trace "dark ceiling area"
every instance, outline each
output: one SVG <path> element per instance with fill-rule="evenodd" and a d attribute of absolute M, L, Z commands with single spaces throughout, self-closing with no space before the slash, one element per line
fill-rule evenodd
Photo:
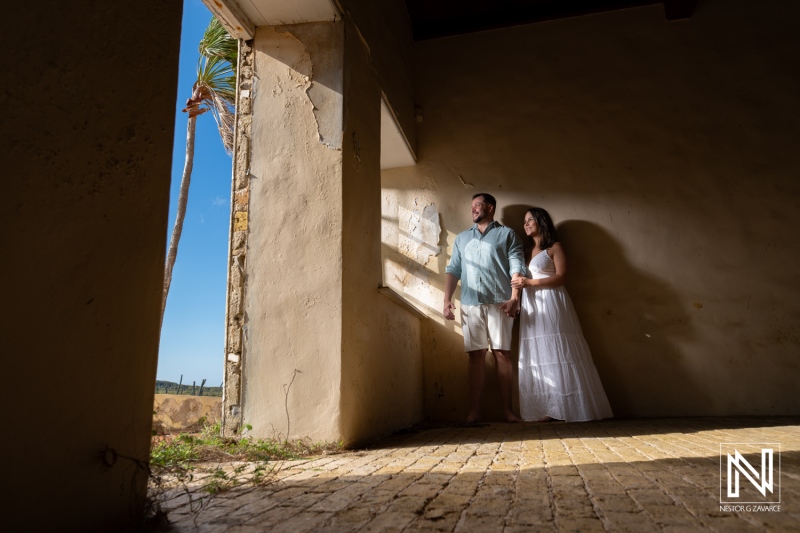
<path fill-rule="evenodd" d="M 404 0 L 410 16 L 415 40 L 432 39 L 523 24 L 525 24 L 647 5 L 663 4 L 666 18 L 670 20 L 688 18 L 693 12 L 698 0 L 520 0 Z"/>

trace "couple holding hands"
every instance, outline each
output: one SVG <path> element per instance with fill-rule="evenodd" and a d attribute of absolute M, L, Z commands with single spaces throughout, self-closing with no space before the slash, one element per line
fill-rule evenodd
<path fill-rule="evenodd" d="M 490 347 L 495 360 L 505 419 L 509 422 L 562 420 L 568 422 L 609 418 L 613 415 L 569 296 L 565 288 L 566 258 L 550 216 L 544 209 L 534 207 L 525 212 L 524 231 L 533 241 L 534 246 L 527 257 L 514 231 L 494 221 L 497 200 L 490 194 L 480 193 L 473 196 L 471 207 L 473 227 L 459 234 L 454 243 L 452 255 L 446 270 L 444 316 L 448 320 L 455 320 L 452 298 L 459 280 L 461 284 L 461 318 L 465 349 L 469 357 L 468 366 L 470 406 L 467 423 L 476 422 L 480 416 L 479 407 L 485 376 L 485 356 Z M 520 314 L 518 367 L 520 418 L 512 410 L 511 392 L 513 375 L 510 349 L 514 317 Z"/>

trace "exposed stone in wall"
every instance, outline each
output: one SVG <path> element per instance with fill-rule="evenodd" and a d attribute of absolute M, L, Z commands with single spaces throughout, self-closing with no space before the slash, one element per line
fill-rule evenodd
<path fill-rule="evenodd" d="M 245 263 L 246 259 L 250 187 L 249 186 L 250 177 L 249 168 L 252 118 L 252 99 L 255 88 L 254 80 L 254 52 L 250 42 L 240 41 L 238 73 L 237 115 L 235 137 L 232 197 L 231 236 L 230 240 L 226 321 L 225 358 L 222 421 L 222 431 L 225 436 L 237 433 L 242 423 L 241 405 L 242 369 L 244 362 L 243 326 L 244 314 Z"/>
<path fill-rule="evenodd" d="M 441 252 L 441 246 L 438 245 L 441 229 L 439 221 L 439 214 L 435 204 L 431 203 L 422 209 L 417 208 L 418 200 L 415 198 L 415 207 L 410 210 L 398 205 L 398 224 L 401 233 L 399 239 L 399 250 L 404 255 L 415 260 L 421 264 L 426 264 L 431 256 L 438 256 Z"/>
<path fill-rule="evenodd" d="M 438 206 L 430 200 L 432 193 L 425 191 L 418 191 L 418 196 L 400 195 L 384 190 L 381 209 L 385 216 L 382 228 L 382 241 L 384 245 L 384 283 L 399 293 L 408 297 L 415 307 L 429 316 L 438 316 L 442 290 L 432 282 L 432 275 L 439 272 L 442 268 L 441 261 L 442 247 L 439 243 L 447 241 L 443 239 Z"/>

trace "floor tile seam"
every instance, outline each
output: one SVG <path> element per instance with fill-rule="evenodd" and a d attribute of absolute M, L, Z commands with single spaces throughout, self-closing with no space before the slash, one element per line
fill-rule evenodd
<path fill-rule="evenodd" d="M 724 440 L 720 440 L 717 444 L 726 443 L 752 443 L 756 444 L 758 443 L 777 442 L 781 445 L 781 449 L 783 453 L 785 439 L 783 439 L 781 434 L 774 434 L 760 435 L 756 441 L 754 437 L 741 437 L 734 434 Z M 787 451 L 797 451 L 795 450 L 784 450 Z"/>
<path fill-rule="evenodd" d="M 737 435 L 742 435 L 743 431 L 738 431 L 735 429 L 721 429 L 713 432 L 719 434 L 720 436 L 724 436 L 725 439 L 732 439 L 730 440 L 722 440 L 722 442 L 736 442 Z M 747 430 L 758 429 L 756 428 L 746 428 Z M 744 430 L 745 428 L 741 428 Z"/>
<path fill-rule="evenodd" d="M 343 472 L 336 473 L 336 477 L 331 479 L 337 479 L 343 476 L 345 476 L 358 469 L 372 464 L 384 458 L 388 455 L 394 452 L 390 451 L 388 453 L 380 456 L 371 457 L 371 460 L 348 469 Z M 365 475 L 372 475 L 376 471 L 386 466 L 390 466 L 402 458 L 397 458 L 386 464 L 378 466 L 375 470 Z M 328 472 L 332 473 L 337 472 L 334 470 Z"/>
<path fill-rule="evenodd" d="M 445 488 L 449 485 L 452 480 L 458 474 L 452 474 L 448 479 L 433 496 L 429 497 L 425 502 L 422 508 L 418 514 L 419 518 L 424 517 L 425 513 L 432 502 L 435 501 L 438 496 L 444 492 Z M 408 523 L 401 531 L 413 531 L 412 525 L 416 522 L 416 519 Z"/>
<path fill-rule="evenodd" d="M 675 454 L 675 452 L 664 448 L 663 446 L 657 446 L 653 444 L 650 444 L 650 448 L 651 447 L 657 450 L 670 456 L 670 459 L 677 459 L 681 460 L 688 459 L 704 459 L 708 457 L 701 455 L 698 454 L 691 457 L 680 456 Z M 640 453 L 648 458 L 648 460 L 656 460 L 652 456 L 648 456 L 640 451 Z M 680 446 L 673 446 L 679 450 L 686 451 L 686 449 Z"/>
<path fill-rule="evenodd" d="M 387 508 L 396 500 L 400 497 L 400 493 L 424 477 L 430 470 L 430 469 L 420 472 L 409 482 L 401 489 L 396 491 L 392 499 L 382 505 L 374 515 L 380 514 L 386 511 Z M 398 476 L 404 473 L 406 469 L 404 469 L 394 474 L 390 474 L 390 478 L 385 481 L 392 481 Z M 413 466 L 417 461 L 408 466 Z M 379 483 L 375 488 L 380 487 Z M 360 500 L 363 494 L 357 499 Z"/>
<path fill-rule="evenodd" d="M 332 512 L 332 516 L 327 520 L 324 523 L 321 527 L 328 527 L 335 519 L 341 513 L 359 506 L 360 502 L 365 494 L 370 491 L 371 487 L 364 487 L 364 490 L 359 493 L 356 498 L 352 500 L 349 504 L 342 509 Z M 352 531 L 359 531 L 368 525 L 380 512 L 376 512 L 368 511 L 370 518 L 357 529 Z M 337 493 L 335 492 L 330 494 L 332 495 Z"/>
<path fill-rule="evenodd" d="M 682 446 L 673 444 L 674 448 L 682 453 L 681 457 L 685 459 L 698 460 L 705 460 L 713 462 L 718 458 L 719 452 L 719 446 L 718 443 L 714 448 L 706 450 L 703 452 L 698 452 Z M 671 453 L 661 447 L 652 446 L 665 453 Z"/>
<path fill-rule="evenodd" d="M 347 467 L 348 471 L 358 467 L 358 463 L 361 463 L 365 456 L 355 456 L 348 461 L 334 467 L 320 470 L 320 474 L 327 472 L 334 472 L 339 469 L 343 467 Z M 303 465 L 293 465 L 287 470 L 291 470 Z M 338 459 L 327 464 L 329 465 L 340 461 L 344 459 Z M 371 460 L 375 460 L 377 458 L 369 455 L 365 457 L 370 457 Z M 308 471 L 305 469 L 300 471 L 303 472 Z M 368 461 L 366 464 L 372 461 Z M 355 462 L 356 466 L 353 466 Z"/>
<path fill-rule="evenodd" d="M 672 464 L 668 464 L 662 467 L 662 468 L 678 476 L 683 481 L 692 485 L 702 493 L 706 493 L 706 490 L 699 485 L 688 481 Z M 631 466 L 636 469 L 639 473 L 655 484 L 660 487 L 660 485 L 649 476 L 647 474 L 648 470 L 643 470 L 635 466 L 635 464 Z M 681 457 L 673 457 L 672 459 L 683 463 L 689 465 L 688 461 Z M 653 461 L 652 457 L 647 460 Z"/>
<path fill-rule="evenodd" d="M 697 458 L 703 458 L 718 453 L 718 442 L 709 441 L 707 445 L 699 445 L 692 441 L 677 438 L 669 441 L 661 439 L 654 439 L 654 441 L 660 443 L 661 447 L 659 449 L 663 450 L 665 444 L 670 447 L 680 450 L 683 452 L 688 452 L 688 454 Z"/>
<path fill-rule="evenodd" d="M 555 503 L 555 497 L 554 486 L 547 456 L 546 448 L 540 439 L 540 446 L 543 466 L 547 488 L 548 503 L 550 507 L 551 516 L 553 517 L 553 523 L 557 531 L 561 530 L 560 522 L 561 522 Z"/>
<path fill-rule="evenodd" d="M 578 476 L 580 476 L 583 483 L 583 486 L 596 517 L 600 522 L 603 528 L 607 531 L 611 531 L 611 522 L 602 514 L 598 504 L 592 496 L 589 485 L 586 478 L 579 465 L 575 463 L 574 459 L 570 453 L 571 460 L 573 458 L 573 464 L 578 472 Z"/>
<path fill-rule="evenodd" d="M 696 461 L 702 461 L 709 464 L 705 465 L 711 467 L 718 465 L 718 458 L 702 457 L 686 457 L 678 455 L 672 455 L 667 458 L 650 456 L 646 454 L 642 454 L 651 462 L 662 461 L 665 463 L 657 465 L 662 469 L 673 472 L 678 468 L 698 468 L 695 464 Z M 640 471 L 644 471 L 634 464 L 633 467 Z M 682 465 L 679 467 L 675 465 Z"/>
<path fill-rule="evenodd" d="M 620 483 L 617 477 L 609 466 L 605 462 L 601 462 L 606 469 L 606 470 L 612 478 L 620 487 L 624 492 L 628 498 L 641 508 L 641 505 L 637 501 L 633 499 L 629 493 L 629 489 L 625 488 L 625 486 Z M 644 474 L 645 471 L 639 469 L 634 466 L 631 467 L 633 468 L 649 481 L 653 482 L 653 480 Z M 629 465 L 629 463 L 620 457 L 624 463 Z M 620 456 L 612 450 L 611 450 L 614 454 Z"/>
<path fill-rule="evenodd" d="M 296 507 L 303 512 L 307 511 L 309 509 L 315 505 L 320 501 L 332 495 L 337 493 L 339 491 L 334 491 L 329 494 L 311 503 L 306 506 L 290 506 L 292 507 Z M 364 494 L 370 490 L 370 487 L 365 487 L 364 491 L 361 492 L 356 500 L 353 501 L 353 503 L 360 501 Z M 329 520 L 333 520 L 338 513 L 335 511 Z M 281 505 L 285 502 L 282 502 L 276 506 L 291 507 L 289 506 Z M 335 477 L 337 478 L 332 478 L 330 481 L 338 480 L 340 476 Z M 352 507 L 352 504 L 347 506 L 346 509 Z M 393 476 L 388 479 L 391 479 L 395 476 Z M 365 464 L 371 464 L 369 462 Z M 326 525 L 327 523 L 330 521 L 326 521 Z M 263 514 L 262 512 L 258 515 Z M 356 469 L 352 469 L 351 471 Z"/>
<path fill-rule="evenodd" d="M 322 527 L 329 527 L 340 513 L 360 506 L 363 496 L 372 489 L 374 489 L 378 486 L 370 487 L 368 486 L 353 500 L 343 509 L 333 512 L 332 516 L 327 520 L 325 522 Z M 354 533 L 363 529 L 371 523 L 377 515 L 382 514 L 391 502 L 397 499 L 399 493 L 396 493 L 394 497 L 389 502 L 382 505 L 378 510 L 374 512 L 370 510 L 368 511 L 370 518 L 366 522 L 356 529 L 353 530 Z M 385 481 L 391 481 L 398 474 L 391 474 L 389 478 Z M 413 480 L 408 486 L 409 486 L 417 480 Z"/>
<path fill-rule="evenodd" d="M 259 487 L 257 486 L 252 486 L 245 491 L 241 493 L 234 495 L 229 495 L 230 497 L 226 498 L 225 493 L 220 494 L 221 498 L 232 502 L 238 500 L 242 497 L 257 491 Z M 244 503 L 240 503 L 232 507 L 231 512 L 236 512 L 252 502 L 248 502 Z"/>
<path fill-rule="evenodd" d="M 325 461 L 320 465 L 316 465 L 313 467 L 322 466 L 329 464 L 337 460 L 337 457 L 334 455 L 328 455 L 330 456 L 321 457 L 314 459 L 309 459 L 299 464 L 303 464 L 307 465 L 317 463 L 321 461 Z"/>
<path fill-rule="evenodd" d="M 673 493 L 669 488 L 663 486 L 656 480 L 644 473 L 645 477 L 646 477 L 657 486 L 658 486 L 661 492 L 674 501 L 674 505 L 684 510 L 694 517 L 697 520 L 699 520 L 702 526 L 708 528 L 708 524 L 703 524 L 702 517 L 695 514 L 685 505 L 683 501 L 678 495 Z M 695 485 L 694 486 L 702 493 L 706 493 L 704 489 Z M 680 479 L 686 482 L 683 478 L 679 476 Z"/>
<path fill-rule="evenodd" d="M 663 486 L 644 472 L 643 473 L 648 479 L 659 487 L 663 493 L 669 496 L 675 503 L 688 512 L 697 519 L 702 518 L 685 505 L 682 498 L 678 494 L 674 493 L 667 487 Z M 683 477 L 680 472 L 675 472 L 673 468 L 668 468 L 669 471 L 677 476 L 681 481 L 697 490 L 701 495 L 716 496 L 716 492 L 708 492 L 708 490 L 701 486 Z"/>
<path fill-rule="evenodd" d="M 476 484 L 475 488 L 466 505 L 462 510 L 460 515 L 453 529 L 454 531 L 459 529 L 463 524 L 466 519 L 467 512 L 475 500 L 478 493 L 484 482 L 487 471 L 484 470 L 483 474 Z M 454 477 L 460 474 L 466 466 L 470 459 L 464 462 L 464 465 Z M 474 453 L 470 458 L 478 454 Z M 478 452 L 476 448 L 475 452 Z"/>
<path fill-rule="evenodd" d="M 731 513 L 736 515 L 739 519 L 750 525 L 763 530 L 765 526 L 761 522 L 756 519 L 755 513 Z"/>
<path fill-rule="evenodd" d="M 697 434 L 693 434 L 692 437 L 694 439 L 700 439 L 707 443 L 711 449 L 718 448 L 719 442 L 718 440 L 711 439 L 704 437 L 698 437 Z M 680 442 L 687 442 L 691 444 L 697 444 L 685 434 L 681 434 L 676 440 Z M 663 440 L 662 438 L 658 440 Z"/>
<path fill-rule="evenodd" d="M 272 511 L 277 507 L 282 507 L 285 509 L 291 509 L 295 511 L 289 514 L 287 518 L 292 518 L 301 513 L 305 511 L 305 509 L 298 506 L 285 506 L 277 505 L 265 510 L 262 510 L 259 512 L 246 519 L 248 521 L 256 519 Z"/>
<path fill-rule="evenodd" d="M 603 516 L 601 522 L 606 531 L 616 531 L 610 519 L 606 516 L 604 511 L 597 500 L 599 493 L 595 493 L 587 483 L 586 477 L 583 474 L 578 467 L 579 473 L 583 480 L 585 488 L 590 497 L 590 501 L 591 501 L 596 514 L 598 513 L 598 507 Z M 638 508 L 640 512 L 645 512 L 643 506 L 630 495 L 629 490 L 624 487 L 616 478 L 608 467 L 608 465 L 601 461 L 600 463 L 606 468 L 606 470 L 612 478 L 620 487 L 627 498 Z M 648 515 L 647 516 L 656 528 L 659 528 L 658 524 Z"/>
<path fill-rule="evenodd" d="M 510 504 L 507 512 L 503 519 L 504 529 L 510 527 L 510 523 L 518 498 L 518 484 L 521 467 L 521 454 L 518 447 L 508 450 L 508 453 L 515 455 L 515 466 L 512 484 L 513 492 Z M 517 444 L 521 443 L 521 435 L 514 440 Z M 503 450 L 505 452 L 504 447 Z"/>

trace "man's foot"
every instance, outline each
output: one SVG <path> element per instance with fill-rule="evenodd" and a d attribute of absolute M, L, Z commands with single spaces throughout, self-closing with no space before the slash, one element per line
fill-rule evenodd
<path fill-rule="evenodd" d="M 536 420 L 536 422 L 544 423 L 545 422 L 550 422 L 555 421 L 555 419 L 548 416 L 546 416 L 542 418 Z"/>
<path fill-rule="evenodd" d="M 507 423 L 522 423 L 523 421 L 522 419 L 512 412 L 505 415 L 505 419 Z"/>

